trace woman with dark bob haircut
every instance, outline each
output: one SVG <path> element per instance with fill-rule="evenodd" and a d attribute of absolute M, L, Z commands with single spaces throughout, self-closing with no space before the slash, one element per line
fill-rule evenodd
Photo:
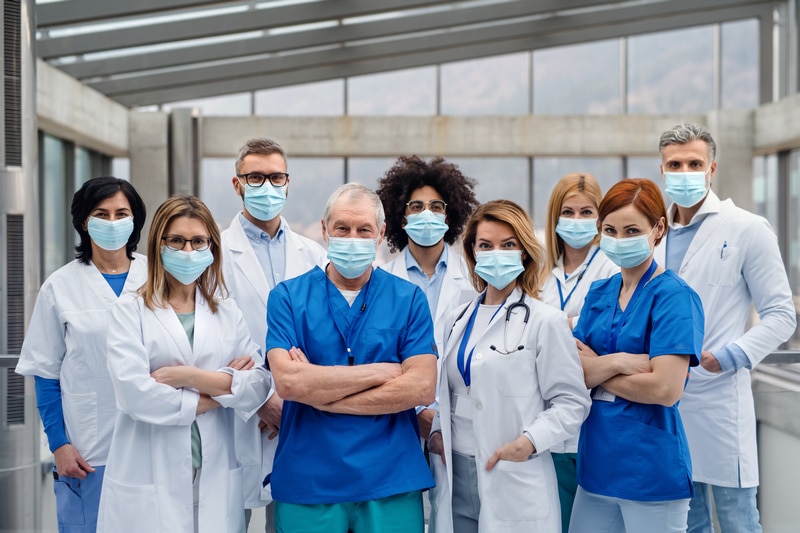
<path fill-rule="evenodd" d="M 427 162 L 416 156 L 399 158 L 380 181 L 378 192 L 386 214 L 386 238 L 392 251 L 401 251 L 396 259 L 383 266 L 386 270 L 419 286 L 426 295 L 435 329 L 435 338 L 440 354 L 443 347 L 444 320 L 453 309 L 473 298 L 476 294 L 470 283 L 465 263 L 461 255 L 453 245 L 458 238 L 467 220 L 478 204 L 473 190 L 476 180 L 464 176 L 456 165 L 437 157 Z M 429 433 L 434 409 L 418 409 L 420 432 L 424 439 Z"/>
<path fill-rule="evenodd" d="M 98 177 L 88 181 L 74 194 L 71 209 L 73 225 L 80 236 L 80 244 L 76 246 L 76 259 L 54 272 L 44 283 L 39 292 L 16 371 L 21 374 L 34 376 L 38 409 L 55 460 L 54 481 L 59 531 L 95 532 L 102 483 L 116 414 L 116 400 L 106 364 L 106 335 L 110 309 L 122 294 L 134 292 L 145 282 L 147 269 L 146 257 L 134 253 L 145 221 L 145 205 L 131 183 L 112 177 Z"/>
<path fill-rule="evenodd" d="M 128 181 L 112 177 L 99 177 L 85 183 L 81 189 L 73 198 L 71 209 L 73 225 L 80 237 L 80 242 L 76 247 L 76 258 L 85 264 L 89 264 L 93 255 L 90 235 L 86 223 L 91 211 L 100 201 L 122 193 L 129 203 L 133 225 L 133 229 L 125 245 L 125 254 L 128 259 L 133 259 L 133 253 L 136 249 L 140 238 L 141 231 L 144 226 L 146 215 L 146 209 L 144 203 L 138 193 Z"/>
<path fill-rule="evenodd" d="M 601 202 L 598 211 L 602 251 L 622 270 L 610 278 L 596 281 L 591 285 L 574 332 L 584 372 L 586 388 L 592 389 L 592 408 L 581 429 L 578 448 L 577 490 L 570 522 L 570 533 L 593 533 L 601 529 L 607 533 L 648 532 L 678 533 L 686 531 L 689 502 L 693 492 L 690 454 L 677 404 L 682 395 L 690 367 L 698 365 L 704 330 L 704 315 L 699 297 L 680 277 L 654 262 L 653 250 L 667 232 L 665 205 L 659 187 L 648 179 L 624 179 L 612 186 Z"/>

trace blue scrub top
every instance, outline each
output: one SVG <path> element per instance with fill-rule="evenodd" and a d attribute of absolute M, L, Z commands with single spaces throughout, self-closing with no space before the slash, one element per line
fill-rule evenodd
<path fill-rule="evenodd" d="M 303 403 L 286 401 L 283 406 L 281 430 L 270 481 L 274 500 L 281 502 L 299 504 L 324 504 L 366 501 L 432 487 L 434 482 L 420 447 L 416 414 L 414 408 L 395 414 L 365 416 L 325 413 Z M 415 355 L 436 353 L 432 321 L 424 293 L 415 285 L 380 269 L 374 269 L 370 280 L 350 306 L 320 268 L 316 267 L 306 274 L 278 284 L 270 293 L 268 301 L 266 349 L 299 347 L 314 365 L 350 365 L 345 336 L 349 337 L 354 365 L 381 362 L 400 363 Z"/>
<path fill-rule="evenodd" d="M 690 455 L 677 404 L 670 407 L 632 402 L 616 396 L 613 402 L 594 399 L 589 415 L 581 430 L 578 451 L 578 483 L 584 490 L 601 495 L 639 501 L 661 501 L 693 497 Z M 649 280 L 633 303 L 617 339 L 616 352 L 649 353 L 651 359 L 661 355 L 690 355 L 690 367 L 699 364 L 704 330 L 704 315 L 699 297 L 688 285 L 670 270 Z M 580 320 L 574 332 L 575 336 L 602 356 L 609 353 L 610 334 L 622 314 L 617 303 L 622 280 L 619 273 L 610 278 L 594 282 L 586 297 Z"/>

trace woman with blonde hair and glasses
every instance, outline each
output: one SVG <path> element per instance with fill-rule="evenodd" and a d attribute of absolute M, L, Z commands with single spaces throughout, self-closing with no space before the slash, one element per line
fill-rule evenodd
<path fill-rule="evenodd" d="M 544 263 L 542 301 L 565 312 L 572 328 L 576 326 L 588 290 L 593 281 L 607 278 L 619 272 L 619 268 L 607 258 L 599 247 L 598 218 L 598 207 L 602 199 L 602 194 L 599 184 L 591 173 L 571 173 L 562 177 L 556 184 L 551 194 L 548 206 L 546 235 L 547 259 Z M 570 515 L 577 487 L 577 451 L 578 435 L 551 449 L 557 476 L 562 519 L 562 533 L 568 532 Z"/>
<path fill-rule="evenodd" d="M 271 379 L 240 311 L 231 300 L 221 300 L 217 295 L 224 292 L 219 230 L 208 208 L 194 196 L 173 196 L 161 205 L 155 214 L 148 239 L 148 278 L 138 293 L 123 296 L 112 309 L 108 331 L 108 365 L 116 395 L 119 412 L 112 439 L 100 507 L 98 531 L 149 531 L 192 532 L 244 531 L 242 472 L 234 452 L 233 431 L 234 415 L 249 419 L 265 401 Z"/>
<path fill-rule="evenodd" d="M 440 403 L 429 440 L 432 467 L 437 484 L 432 494 L 431 530 L 440 533 L 535 531 L 557 533 L 561 528 L 555 473 L 549 451 L 552 446 L 576 435 L 590 404 L 572 334 L 562 313 L 538 300 L 544 251 L 534 235 L 530 219 L 522 208 L 509 200 L 496 200 L 480 206 L 468 221 L 462 243 L 472 283 L 480 294 L 471 302 L 455 310 L 447 323 L 452 325 L 445 337 L 440 386 Z"/>

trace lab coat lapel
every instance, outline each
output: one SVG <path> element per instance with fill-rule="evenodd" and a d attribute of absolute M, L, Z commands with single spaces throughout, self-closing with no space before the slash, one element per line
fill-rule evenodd
<path fill-rule="evenodd" d="M 445 356 L 453 351 L 452 347 L 454 343 L 460 342 L 461 338 L 463 335 L 470 317 L 483 294 L 480 294 L 470 302 L 464 312 L 460 314 L 460 317 L 456 315 L 457 321 L 453 324 L 448 324 L 447 327 L 452 328 L 447 339 L 444 352 Z"/>
<path fill-rule="evenodd" d="M 109 303 L 109 304 L 117 299 L 116 295 L 111 287 L 102 274 L 93 262 L 91 262 L 84 271 L 86 275 L 87 291 L 101 296 L 105 302 Z"/>
<path fill-rule="evenodd" d="M 187 363 L 197 366 L 197 361 L 199 354 L 208 353 L 214 352 L 206 349 L 206 345 L 209 341 L 209 337 L 215 337 L 226 336 L 227 332 L 213 330 L 212 321 L 212 313 L 207 302 L 203 297 L 201 292 L 197 289 L 195 299 L 195 315 L 194 336 L 193 343 L 191 347 L 192 351 L 191 361 Z M 224 364 L 229 363 L 226 360 Z"/>
<path fill-rule="evenodd" d="M 702 249 L 707 246 L 712 246 L 708 242 L 712 236 L 719 233 L 721 218 L 715 213 L 707 216 L 702 222 L 696 234 L 692 240 L 683 259 L 681 266 L 681 272 L 687 267 L 694 256 Z"/>
<path fill-rule="evenodd" d="M 234 268 L 240 270 L 251 285 L 265 307 L 269 290 L 265 274 L 262 269 L 237 216 L 234 220 L 231 226 L 231 237 L 229 245 Z"/>
<path fill-rule="evenodd" d="M 184 364 L 192 364 L 194 358 L 188 338 L 183 327 L 174 310 L 170 307 L 164 308 L 156 307 L 153 312 L 157 320 L 160 322 L 166 333 L 174 342 Z M 195 330 L 197 330 L 197 324 L 195 324 Z"/>
<path fill-rule="evenodd" d="M 286 241 L 285 267 L 284 280 L 292 279 L 305 273 L 315 266 L 308 261 L 307 245 L 300 239 L 296 235 L 290 228 L 284 219 L 283 221 L 284 233 Z"/>
<path fill-rule="evenodd" d="M 448 262 L 444 276 L 435 314 L 434 323 L 438 324 L 452 308 L 451 303 L 459 300 L 461 290 L 460 286 L 461 280 L 465 277 L 459 266 L 460 262 L 453 256 L 454 252 L 450 249 L 450 254 L 448 258 Z"/>

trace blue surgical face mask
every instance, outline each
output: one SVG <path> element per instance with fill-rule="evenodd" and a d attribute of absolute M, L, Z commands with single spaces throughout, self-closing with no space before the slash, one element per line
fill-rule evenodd
<path fill-rule="evenodd" d="M 665 172 L 665 190 L 669 198 L 676 204 L 682 207 L 687 208 L 694 206 L 704 198 L 707 192 L 706 177 L 707 172 Z"/>
<path fill-rule="evenodd" d="M 184 285 L 189 285 L 198 279 L 203 273 L 214 261 L 213 254 L 210 248 L 200 251 L 193 250 L 189 251 L 181 250 L 175 250 L 167 246 L 162 246 L 161 251 L 161 259 L 165 270 Z"/>
<path fill-rule="evenodd" d="M 344 277 L 348 279 L 355 279 L 365 272 L 372 264 L 376 257 L 377 243 L 377 239 L 357 238 L 346 238 L 334 237 L 328 236 L 328 244 L 327 257 L 333 264 L 338 272 Z"/>
<path fill-rule="evenodd" d="M 134 228 L 133 217 L 126 217 L 113 221 L 102 219 L 95 217 L 90 217 L 87 224 L 87 231 L 93 242 L 103 249 L 109 251 L 114 251 L 124 247 L 127 243 Z"/>
<path fill-rule="evenodd" d="M 522 250 L 492 250 L 488 251 L 475 251 L 476 260 L 475 273 L 479 275 L 483 280 L 497 289 L 502 290 L 515 280 L 524 270 L 522 263 Z"/>
<path fill-rule="evenodd" d="M 407 222 L 404 228 L 408 236 L 412 241 L 421 246 L 432 246 L 438 243 L 442 239 L 449 228 L 445 221 L 445 214 L 434 213 L 427 209 L 420 213 L 407 215 Z"/>
<path fill-rule="evenodd" d="M 282 187 L 275 187 L 270 183 L 266 182 L 259 187 L 255 187 L 250 185 L 245 185 L 244 204 L 248 212 L 259 221 L 268 221 L 273 219 L 279 215 L 286 201 L 286 186 Z"/>
<path fill-rule="evenodd" d="M 616 238 L 606 235 L 602 235 L 600 243 L 600 247 L 605 254 L 613 263 L 622 268 L 632 268 L 640 265 L 653 253 L 650 247 L 649 234 L 626 238 Z"/>
<path fill-rule="evenodd" d="M 581 249 L 588 245 L 594 238 L 597 234 L 597 218 L 576 218 L 560 217 L 556 227 L 556 232 L 564 241 L 568 245 L 574 249 Z"/>

